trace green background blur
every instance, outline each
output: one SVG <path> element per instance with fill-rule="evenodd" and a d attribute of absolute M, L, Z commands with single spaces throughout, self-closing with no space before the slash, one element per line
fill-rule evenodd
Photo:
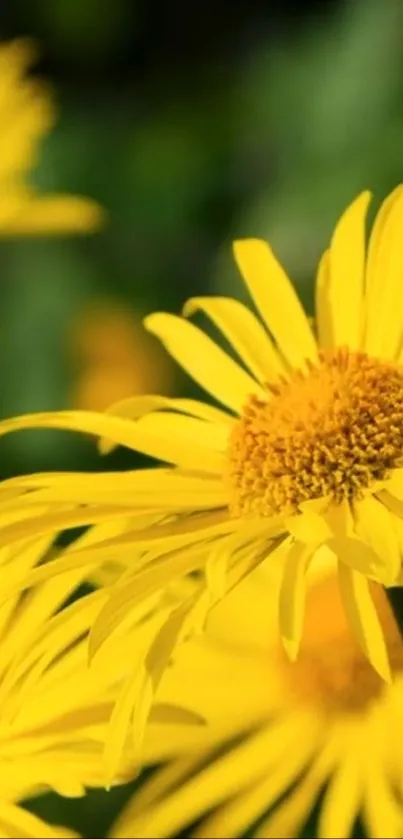
<path fill-rule="evenodd" d="M 312 284 L 316 262 L 342 209 L 363 187 L 373 189 L 377 202 L 403 178 L 403 5 L 401 0 L 345 0 L 341 2 L 253 2 L 235 7 L 220 0 L 198 4 L 141 0 L 29 0 L 11 3 L 4 0 L 0 6 L 0 36 L 31 35 L 38 39 L 42 55 L 35 71 L 53 85 L 60 112 L 56 128 L 46 140 L 34 178 L 40 189 L 84 193 L 98 200 L 108 211 L 108 223 L 99 234 L 87 237 L 5 241 L 0 242 L 0 413 L 4 416 L 28 411 L 68 407 L 82 370 L 76 343 L 77 323 L 103 300 L 105 309 L 123 305 L 137 319 L 155 308 L 178 312 L 187 296 L 216 292 L 243 297 L 243 290 L 231 258 L 230 241 L 239 235 L 268 237 L 296 284 L 307 308 L 312 310 Z M 33 470 L 114 468 L 134 462 L 121 451 L 101 462 L 91 441 L 56 433 L 28 432 L 2 441 L 0 477 Z M 61 802 L 51 797 L 37 807 L 54 821 L 64 820 L 89 837 L 103 836 L 126 792 L 92 794 L 84 801 Z M 190 391 L 191 385 L 161 362 L 162 390 Z"/>

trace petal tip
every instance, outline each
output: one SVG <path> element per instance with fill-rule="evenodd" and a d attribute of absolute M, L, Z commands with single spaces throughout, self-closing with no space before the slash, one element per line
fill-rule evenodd
<path fill-rule="evenodd" d="M 286 653 L 290 661 L 294 663 L 297 659 L 299 650 L 299 645 L 295 639 L 287 638 L 289 637 L 282 636 L 282 643 Z"/>
<path fill-rule="evenodd" d="M 198 307 L 198 298 L 189 298 L 185 303 L 182 309 L 182 314 L 185 318 L 189 317 L 194 314 Z"/>

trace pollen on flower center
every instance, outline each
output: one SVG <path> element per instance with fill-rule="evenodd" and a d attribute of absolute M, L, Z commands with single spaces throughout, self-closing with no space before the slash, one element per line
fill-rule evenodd
<path fill-rule="evenodd" d="M 228 479 L 232 497 L 231 507 L 235 515 L 259 514 L 266 517 L 279 512 L 294 512 L 301 502 L 325 496 L 339 502 L 344 498 L 354 498 L 374 481 L 384 479 L 391 469 L 401 464 L 403 451 L 403 367 L 369 357 L 365 352 L 351 352 L 344 348 L 328 355 L 322 352 L 317 364 L 309 364 L 307 372 L 297 371 L 276 385 L 267 385 L 267 400 L 252 395 L 232 433 L 228 454 Z"/>
<path fill-rule="evenodd" d="M 296 662 L 290 663 L 282 650 L 280 664 L 282 668 L 287 692 L 293 701 L 313 703 L 329 711 L 357 712 L 361 710 L 380 697 L 387 688 L 386 684 L 373 668 L 362 651 L 348 624 L 341 601 L 336 578 L 332 576 L 315 585 L 308 594 L 308 605 L 300 654 Z M 383 588 L 373 583 L 372 593 L 384 634 L 393 676 L 403 673 L 403 643 L 397 624 Z"/>

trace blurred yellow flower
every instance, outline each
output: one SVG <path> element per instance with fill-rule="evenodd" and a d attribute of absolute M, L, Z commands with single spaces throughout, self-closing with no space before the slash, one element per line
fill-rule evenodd
<path fill-rule="evenodd" d="M 131 567 L 114 586 L 92 629 L 90 646 L 92 656 L 145 598 L 160 591 L 172 581 L 199 572 L 204 584 L 187 598 L 159 630 L 127 689 L 135 711 L 143 720 L 176 644 L 203 623 L 210 608 L 260 563 L 277 564 L 285 553 L 279 600 L 279 624 L 284 646 L 291 659 L 296 659 L 303 629 L 306 573 L 324 544 L 337 559 L 340 593 L 348 619 L 364 652 L 383 679 L 391 681 L 388 649 L 371 593 L 371 580 L 389 586 L 401 581 L 403 534 L 403 393 L 401 285 L 403 204 L 403 187 L 399 187 L 383 204 L 374 223 L 366 254 L 365 221 L 370 195 L 363 192 L 342 215 L 319 268 L 316 289 L 316 337 L 291 284 L 267 243 L 255 240 L 237 241 L 234 254 L 262 320 L 238 301 L 219 297 L 195 298 L 185 306 L 185 316 L 201 310 L 218 327 L 242 361 L 242 366 L 216 345 L 205 333 L 182 318 L 162 313 L 151 315 L 145 323 L 196 382 L 224 405 L 225 410 L 196 400 L 140 396 L 113 406 L 104 414 L 77 411 L 37 414 L 11 419 L 0 424 L 0 433 L 32 427 L 69 429 L 99 435 L 103 452 L 119 443 L 170 465 L 114 474 L 48 474 L 14 479 L 21 509 L 32 510 L 32 519 L 0 529 L 0 538 L 12 542 L 31 534 L 104 521 L 112 525 L 127 520 L 126 530 L 86 549 L 77 550 L 26 575 L 27 586 L 70 567 L 94 566 L 131 550 Z M 34 509 L 40 503 L 51 504 L 51 511 L 42 517 Z"/>
<path fill-rule="evenodd" d="M 140 321 L 128 307 L 113 301 L 101 301 L 82 311 L 74 324 L 69 335 L 70 351 L 77 372 L 70 399 L 71 406 L 80 410 L 105 411 L 111 404 L 134 395 L 155 392 L 166 393 L 170 392 L 173 375 L 172 370 L 173 366 L 161 347 L 143 328 Z"/>
<path fill-rule="evenodd" d="M 321 792 L 316 835 L 325 839 L 353 836 L 354 823 L 360 815 L 368 837 L 402 837 L 403 827 L 403 644 L 383 589 L 372 584 L 395 675 L 394 685 L 386 684 L 371 668 L 346 621 L 330 551 L 322 547 L 314 573 L 308 572 L 308 611 L 299 661 L 291 665 L 276 638 L 278 579 L 281 568 L 259 567 L 210 613 L 206 633 L 182 646 L 160 684 L 159 698 L 162 702 L 180 698 L 187 708 L 207 719 L 207 725 L 189 731 L 174 725 L 149 725 L 144 746 L 145 759 L 151 764 L 162 763 L 128 804 L 110 834 L 113 839 L 132 839 L 145 836 L 166 837 L 177 835 L 228 839 L 247 835 L 264 839 L 299 836 Z"/>
<path fill-rule="evenodd" d="M 100 207 L 89 199 L 61 194 L 41 195 L 29 184 L 29 175 L 35 164 L 40 141 L 50 131 L 54 118 L 54 108 L 49 92 L 43 85 L 26 78 L 26 72 L 35 57 L 35 50 L 29 41 L 18 40 L 0 45 L 0 235 L 5 236 L 60 233 L 86 232 L 99 226 L 103 215 Z"/>

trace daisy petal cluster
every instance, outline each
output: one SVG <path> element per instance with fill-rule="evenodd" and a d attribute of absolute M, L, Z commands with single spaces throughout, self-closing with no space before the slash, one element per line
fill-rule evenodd
<path fill-rule="evenodd" d="M 234 255 L 257 313 L 235 300 L 219 297 L 194 298 L 186 304 L 183 317 L 157 312 L 146 319 L 146 327 L 161 340 L 170 354 L 216 403 L 151 396 L 136 397 L 113 406 L 107 413 L 77 411 L 34 414 L 3 421 L 0 434 L 32 427 L 68 429 L 98 436 L 103 453 L 120 444 L 155 459 L 155 468 L 104 474 L 49 473 L 18 478 L 3 484 L 26 517 L 0 527 L 0 544 L 18 545 L 23 539 L 80 526 L 103 526 L 102 536 L 26 573 L 24 585 L 28 587 L 73 569 L 88 569 L 131 555 L 127 570 L 108 589 L 105 604 L 92 624 L 89 653 L 93 657 L 149 597 L 159 596 L 168 586 L 196 578 L 196 590 L 186 594 L 158 627 L 118 703 L 121 726 L 133 716 L 140 731 L 177 644 L 203 628 L 209 611 L 258 566 L 282 567 L 279 595 L 279 628 L 287 656 L 296 661 L 303 635 L 307 575 L 325 548 L 335 560 L 341 602 L 360 648 L 377 674 L 388 683 L 392 678 L 390 652 L 373 595 L 373 585 L 392 586 L 400 583 L 403 536 L 403 320 L 399 305 L 402 254 L 403 188 L 399 187 L 383 202 L 366 242 L 366 217 L 371 194 L 363 192 L 343 213 L 320 264 L 316 284 L 316 320 L 312 328 L 292 285 L 268 244 L 256 239 L 235 242 Z M 187 320 L 196 312 L 204 313 L 224 337 L 234 353 L 226 352 L 201 329 Z M 22 584 L 9 579 L 9 594 Z"/>

